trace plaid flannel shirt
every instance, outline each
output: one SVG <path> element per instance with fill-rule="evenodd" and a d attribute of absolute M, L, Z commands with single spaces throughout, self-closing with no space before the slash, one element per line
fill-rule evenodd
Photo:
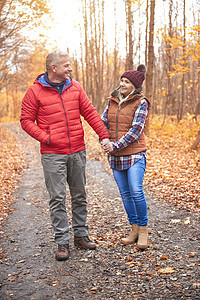
<path fill-rule="evenodd" d="M 148 103 L 144 98 L 139 105 L 135 113 L 132 124 L 132 128 L 123 136 L 117 141 L 112 143 L 113 145 L 113 150 L 116 151 L 124 148 L 134 142 L 137 142 L 144 128 L 145 122 L 148 112 Z M 144 151 L 139 153 L 131 155 L 121 156 L 108 155 L 108 159 L 110 167 L 110 168 L 118 170 L 125 170 L 129 168 L 144 156 L 146 157 L 146 151 Z M 109 101 L 106 107 L 102 116 L 102 119 L 104 123 L 108 130 L 108 125 L 107 118 L 110 101 Z"/>

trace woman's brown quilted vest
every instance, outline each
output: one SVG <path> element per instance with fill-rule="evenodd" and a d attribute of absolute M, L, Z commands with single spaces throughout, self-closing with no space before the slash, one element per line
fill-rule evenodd
<path fill-rule="evenodd" d="M 140 103 L 144 97 L 140 95 L 136 94 L 127 99 L 126 101 L 119 105 L 119 100 L 111 95 L 110 104 L 108 112 L 108 125 L 110 137 L 110 140 L 113 142 L 117 141 L 132 128 L 132 124 L 135 112 Z M 136 154 L 137 153 L 147 150 L 147 147 L 143 131 L 139 139 L 123 149 L 111 154 L 119 156 Z M 145 98 L 148 102 L 149 101 Z"/>

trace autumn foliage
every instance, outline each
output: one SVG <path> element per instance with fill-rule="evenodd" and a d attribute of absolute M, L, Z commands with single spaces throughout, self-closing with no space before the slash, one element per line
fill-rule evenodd
<path fill-rule="evenodd" d="M 150 119 L 150 136 L 146 137 L 148 145 L 147 158 L 147 167 L 145 175 L 145 187 L 148 193 L 152 194 L 153 197 L 161 201 L 167 201 L 175 203 L 178 207 L 196 211 L 200 209 L 200 158 L 199 149 L 195 150 L 190 149 L 193 140 L 199 129 L 199 121 L 194 121 L 192 116 L 188 115 L 185 119 L 178 123 L 172 117 L 167 119 L 164 126 L 162 126 L 162 117 L 156 116 Z M 10 204 L 14 201 L 13 192 L 17 186 L 20 175 L 25 167 L 25 163 L 22 148 L 10 130 L 4 126 L 0 126 L 0 142 L 1 146 L 0 175 L 0 224 L 11 211 Z M 108 171 L 111 173 L 108 164 L 106 155 L 101 148 L 98 137 L 88 124 L 84 122 L 85 137 L 88 159 L 96 160 L 100 160 Z"/>
<path fill-rule="evenodd" d="M 160 116 L 154 117 L 151 121 L 151 130 L 150 137 L 147 139 L 149 147 L 148 154 L 147 170 L 145 178 L 145 184 L 150 192 L 160 200 L 175 202 L 179 207 L 195 210 L 200 207 L 200 155 L 198 150 L 191 150 L 190 147 L 193 143 L 194 137 L 198 133 L 200 123 L 193 120 L 192 116 L 188 115 L 179 124 L 172 118 L 168 118 L 168 122 L 162 127 L 162 121 Z"/>
<path fill-rule="evenodd" d="M 175 203 L 179 207 L 194 210 L 200 209 L 200 157 L 199 150 L 191 150 L 190 147 L 199 129 L 199 121 L 197 122 L 193 120 L 192 115 L 189 115 L 179 123 L 172 117 L 167 119 L 167 121 L 163 127 L 162 124 L 162 117 L 158 116 L 154 116 L 150 121 L 150 136 L 146 137 L 148 145 L 147 158 L 147 166 L 144 183 L 147 190 L 149 192 L 156 198 L 161 201 L 167 201 Z M 105 162 L 106 156 L 101 149 L 96 137 L 88 125 L 85 125 L 89 134 L 86 133 L 86 139 L 88 147 L 87 151 L 90 159 L 95 159 L 102 160 L 108 170 L 108 163 Z"/>
<path fill-rule="evenodd" d="M 0 143 L 1 147 L 0 156 L 0 225 L 2 222 L 12 210 L 11 209 L 10 204 L 14 202 L 13 192 L 17 187 L 20 178 L 19 176 L 22 172 L 25 166 L 25 163 L 21 146 L 13 134 L 10 130 L 0 125 Z"/>

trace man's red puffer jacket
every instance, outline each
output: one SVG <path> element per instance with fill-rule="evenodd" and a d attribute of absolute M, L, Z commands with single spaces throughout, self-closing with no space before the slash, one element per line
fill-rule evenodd
<path fill-rule="evenodd" d="M 109 138 L 109 135 L 107 130 L 99 115 L 79 83 L 69 78 L 65 84 L 61 96 L 58 91 L 50 86 L 44 79 L 44 74 L 38 76 L 34 83 L 27 91 L 23 99 L 22 104 L 21 118 L 20 120 L 22 128 L 30 135 L 41 143 L 41 153 L 72 154 L 85 149 L 84 137 L 84 133 L 82 125 L 81 116 L 85 119 L 98 135 L 99 135 L 100 139 Z"/>

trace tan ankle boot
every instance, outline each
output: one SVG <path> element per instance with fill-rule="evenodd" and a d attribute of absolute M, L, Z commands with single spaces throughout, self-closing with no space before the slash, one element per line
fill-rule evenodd
<path fill-rule="evenodd" d="M 122 238 L 122 242 L 124 245 L 133 244 L 137 241 L 138 237 L 138 225 L 136 224 L 132 224 L 132 229 L 127 238 Z"/>
<path fill-rule="evenodd" d="M 142 249 L 146 249 L 148 246 L 148 227 L 146 226 L 139 226 L 138 235 L 137 248 Z"/>

